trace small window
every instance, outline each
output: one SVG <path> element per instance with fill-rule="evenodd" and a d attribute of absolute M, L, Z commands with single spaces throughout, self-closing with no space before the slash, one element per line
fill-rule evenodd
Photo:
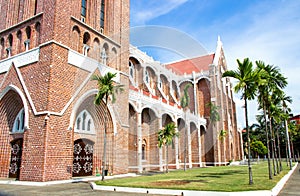
<path fill-rule="evenodd" d="M 149 73 L 146 69 L 145 74 L 145 81 L 148 85 L 150 82 L 150 80 Z"/>
<path fill-rule="evenodd" d="M 142 146 L 142 160 L 145 160 L 146 159 L 145 154 L 146 145 L 144 143 Z"/>
<path fill-rule="evenodd" d="M 158 82 L 159 88 L 162 88 L 162 82 L 161 78 L 157 79 L 160 80 Z"/>
<path fill-rule="evenodd" d="M 81 18 L 82 22 L 85 22 L 86 17 L 87 13 L 87 0 L 82 0 L 81 9 Z"/>
<path fill-rule="evenodd" d="M 129 62 L 129 68 L 130 76 L 133 80 L 134 76 L 134 66 L 132 62 Z"/>
<path fill-rule="evenodd" d="M 142 145 L 142 160 L 146 160 L 146 141 L 144 138 Z"/>

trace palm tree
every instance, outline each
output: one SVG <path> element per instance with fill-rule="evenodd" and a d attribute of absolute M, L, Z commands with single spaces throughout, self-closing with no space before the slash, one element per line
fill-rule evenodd
<path fill-rule="evenodd" d="M 250 58 L 245 58 L 243 62 L 239 60 L 237 60 L 238 66 L 238 70 L 234 71 L 233 70 L 229 70 L 223 73 L 222 77 L 230 77 L 238 80 L 238 83 L 235 85 L 234 90 L 236 92 L 242 92 L 242 97 L 240 98 L 244 99 L 245 115 L 246 128 L 247 132 L 248 150 L 248 158 L 249 180 L 249 185 L 253 184 L 252 170 L 250 160 L 250 137 L 248 122 L 248 115 L 247 100 L 255 99 L 254 98 L 256 89 L 256 85 L 255 82 L 258 78 L 256 73 L 253 68 L 252 62 L 248 59 Z"/>
<path fill-rule="evenodd" d="M 115 74 L 109 72 L 103 76 L 97 75 L 93 75 L 91 79 L 92 80 L 96 80 L 97 82 L 98 87 L 98 91 L 95 97 L 94 102 L 95 105 L 100 105 L 103 100 L 105 101 L 105 109 L 104 130 L 103 136 L 104 140 L 103 144 L 103 148 L 102 169 L 102 182 L 104 179 L 104 175 L 105 175 L 104 171 L 105 169 L 106 155 L 107 125 L 107 116 L 109 112 L 108 107 L 108 100 L 111 95 L 112 99 L 112 103 L 114 103 L 116 99 L 115 98 L 115 93 L 122 92 L 123 90 L 123 85 L 115 85 L 113 80 L 116 76 L 116 72 Z"/>
<path fill-rule="evenodd" d="M 164 129 L 159 130 L 158 135 L 158 144 L 159 148 L 160 148 L 165 145 L 166 147 L 166 171 L 168 174 L 168 148 L 171 143 L 172 145 L 173 139 L 174 137 L 178 137 L 179 133 L 177 132 L 176 131 L 176 125 L 173 123 L 168 123 L 164 128 Z"/>
<path fill-rule="evenodd" d="M 259 83 L 257 85 L 259 90 L 258 97 L 259 109 L 263 109 L 266 129 L 266 133 L 268 153 L 268 163 L 269 175 L 269 179 L 272 179 L 272 174 L 270 162 L 270 158 L 269 135 L 269 130 L 271 134 L 271 140 L 272 158 L 273 162 L 274 176 L 277 172 L 275 167 L 274 158 L 275 158 L 277 163 L 276 155 L 275 138 L 274 130 L 272 128 L 272 124 L 274 117 L 276 114 L 276 105 L 274 105 L 275 100 L 280 94 L 281 89 L 285 87 L 287 84 L 286 78 L 281 74 L 279 68 L 275 66 L 269 65 L 265 65 L 264 61 L 256 61 L 257 68 L 257 72 L 260 78 Z M 269 125 L 269 129 L 268 131 L 267 124 L 267 116 L 268 115 Z"/>
<path fill-rule="evenodd" d="M 192 85 L 189 83 L 187 83 L 184 88 L 183 93 L 183 95 L 180 100 L 180 104 L 183 109 L 184 111 L 186 107 L 187 108 L 190 102 L 190 98 L 188 92 L 189 89 Z M 187 145 L 186 147 L 187 139 L 187 123 L 185 122 L 185 126 L 184 139 L 184 171 L 186 171 L 186 151 Z M 186 111 L 185 113 L 185 121 L 186 121 Z"/>

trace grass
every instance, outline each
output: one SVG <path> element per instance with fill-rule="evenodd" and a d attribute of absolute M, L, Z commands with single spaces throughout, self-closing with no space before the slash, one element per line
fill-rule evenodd
<path fill-rule="evenodd" d="M 261 162 L 252 165 L 253 179 L 254 185 L 249 185 L 248 166 L 226 166 L 202 168 L 190 169 L 185 172 L 181 170 L 172 171 L 167 174 L 157 174 L 149 176 L 144 176 L 109 180 L 96 182 L 97 185 L 127 187 L 150 188 L 173 189 L 207 191 L 221 191 L 228 192 L 258 190 L 271 190 L 284 175 L 288 173 L 289 169 L 284 161 L 282 164 L 283 166 L 283 171 L 278 175 L 273 177 L 273 180 L 269 180 L 267 162 Z"/>

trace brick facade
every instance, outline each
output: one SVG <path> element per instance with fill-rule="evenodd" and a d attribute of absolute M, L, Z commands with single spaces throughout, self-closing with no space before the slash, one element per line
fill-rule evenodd
<path fill-rule="evenodd" d="M 104 29 L 100 24 L 100 14 L 101 0 L 87 1 L 85 17 L 81 15 L 81 0 L 41 0 L 27 1 L 0 0 L 0 17 L 4 20 L 0 20 L 0 179 L 16 175 L 19 180 L 34 181 L 46 181 L 70 179 L 79 171 L 89 171 L 94 175 L 101 170 L 103 151 L 104 119 L 107 119 L 107 139 L 106 168 L 110 174 L 126 173 L 130 171 L 141 172 L 145 170 L 162 170 L 165 165 L 165 148 L 161 149 L 157 148 L 157 131 L 170 122 L 177 122 L 180 136 L 174 139 L 173 145 L 169 147 L 169 168 L 182 168 L 185 154 L 188 167 L 201 166 L 205 164 L 223 164 L 232 159 L 239 160 L 241 148 L 237 142 L 239 135 L 236 130 L 235 104 L 228 95 L 232 92 L 217 89 L 217 82 L 216 73 L 220 73 L 222 64 L 218 62 L 211 66 L 210 75 L 196 82 L 194 88 L 188 89 L 191 101 L 187 110 L 183 110 L 180 106 L 179 100 L 186 82 L 171 79 L 163 74 L 159 74 L 154 66 L 144 66 L 131 50 L 129 46 L 129 0 L 105 0 Z M 117 74 L 116 83 L 123 85 L 125 92 L 116 96 L 117 103 L 108 102 L 108 108 L 103 102 L 98 107 L 93 104 L 94 97 L 97 92 L 97 82 L 89 80 L 93 74 L 102 75 L 109 71 Z M 209 111 L 205 105 L 215 97 L 215 102 L 227 111 L 214 128 L 209 121 Z M 228 135 L 222 143 L 217 140 L 217 130 L 232 128 L 232 136 Z M 128 63 L 129 59 L 135 68 L 132 79 Z M 78 153 L 84 150 L 86 154 L 81 158 Z M 145 83 L 146 71 L 148 75 L 149 83 Z M 230 117 L 231 125 L 226 122 Z M 82 166 L 78 163 L 84 159 Z M 82 147 L 80 141 L 85 141 Z M 16 155 L 17 150 L 22 155 Z M 14 143 L 20 139 L 21 143 Z"/>

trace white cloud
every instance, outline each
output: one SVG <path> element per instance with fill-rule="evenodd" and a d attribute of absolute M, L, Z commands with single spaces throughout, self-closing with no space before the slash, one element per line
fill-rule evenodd
<path fill-rule="evenodd" d="M 179 6 L 187 2 L 189 0 L 140 0 L 136 0 L 136 2 L 131 6 L 134 6 L 131 12 L 131 21 L 132 25 L 131 26 L 143 25 L 148 21 L 158 17 L 162 15 L 166 14 L 175 9 Z"/>
<path fill-rule="evenodd" d="M 300 28 L 300 16 L 299 12 L 300 5 L 299 1 L 276 2 L 278 3 L 270 5 L 272 9 L 268 9 L 269 5 L 265 4 L 256 5 L 248 10 L 248 13 L 243 13 L 243 16 L 248 16 L 252 22 L 247 24 L 246 28 L 240 29 L 234 29 L 224 34 L 225 51 L 226 51 L 229 69 L 236 69 L 237 66 L 236 59 L 243 59 L 248 57 L 254 62 L 256 60 L 261 60 L 268 64 L 276 65 L 280 68 L 282 72 L 288 79 L 289 85 L 285 90 L 286 94 L 293 98 L 293 103 L 291 107 L 294 114 L 300 114 L 300 97 L 298 91 L 298 79 L 300 71 L 299 62 L 300 52 L 300 40 L 299 36 Z M 237 108 L 239 111 L 239 115 L 243 114 L 243 110 L 239 109 L 241 105 L 237 104 Z M 252 11 L 258 9 L 264 9 L 256 13 Z M 231 23 L 228 20 L 227 23 Z M 251 112 L 255 113 L 255 110 Z M 239 119 L 243 119 L 240 116 Z M 236 20 L 237 15 L 234 19 Z"/>

